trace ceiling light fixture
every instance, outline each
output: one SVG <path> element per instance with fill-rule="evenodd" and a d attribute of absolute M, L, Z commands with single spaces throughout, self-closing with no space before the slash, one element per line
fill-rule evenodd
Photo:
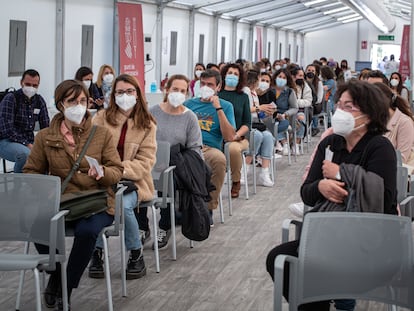
<path fill-rule="evenodd" d="M 349 7 L 345 6 L 344 6 L 342 7 L 341 7 L 329 10 L 323 12 L 323 14 L 327 15 L 340 12 L 343 11 L 349 10 Z"/>
<path fill-rule="evenodd" d="M 345 24 L 346 23 L 352 22 L 355 21 L 360 20 L 364 17 L 361 16 L 357 16 L 359 17 L 349 18 L 351 19 L 342 20 L 341 22 Z"/>
<path fill-rule="evenodd" d="M 353 18 L 359 17 L 361 16 L 357 13 L 349 15 L 348 15 L 337 18 L 338 21 L 341 21 Z"/>

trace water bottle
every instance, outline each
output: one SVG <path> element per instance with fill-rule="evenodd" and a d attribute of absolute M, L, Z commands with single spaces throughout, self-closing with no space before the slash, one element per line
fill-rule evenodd
<path fill-rule="evenodd" d="M 150 85 L 150 92 L 152 93 L 156 93 L 157 89 L 157 84 L 154 80 Z"/>

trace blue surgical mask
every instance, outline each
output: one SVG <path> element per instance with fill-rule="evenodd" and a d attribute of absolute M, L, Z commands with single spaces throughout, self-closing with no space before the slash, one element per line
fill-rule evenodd
<path fill-rule="evenodd" d="M 279 88 L 286 86 L 287 82 L 287 80 L 282 78 L 277 77 L 275 82 L 276 82 L 277 87 L 281 87 Z"/>
<path fill-rule="evenodd" d="M 237 87 L 239 81 L 239 77 L 235 75 L 231 74 L 227 74 L 229 75 L 226 75 L 225 80 L 225 84 L 230 87 Z"/>

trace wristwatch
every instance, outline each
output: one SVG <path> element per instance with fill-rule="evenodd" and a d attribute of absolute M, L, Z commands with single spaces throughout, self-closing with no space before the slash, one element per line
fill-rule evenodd
<path fill-rule="evenodd" d="M 335 179 L 339 181 L 341 181 L 341 177 L 340 172 L 339 170 L 335 176 Z"/>

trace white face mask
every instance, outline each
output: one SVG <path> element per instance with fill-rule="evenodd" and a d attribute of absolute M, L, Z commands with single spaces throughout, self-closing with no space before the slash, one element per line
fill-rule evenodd
<path fill-rule="evenodd" d="M 196 77 L 199 78 L 200 78 L 201 74 L 203 71 L 204 70 L 196 70 L 195 73 Z"/>
<path fill-rule="evenodd" d="M 264 81 L 260 81 L 258 87 L 259 89 L 263 91 L 267 90 L 270 86 L 270 84 L 269 83 Z"/>
<path fill-rule="evenodd" d="M 89 88 L 91 84 L 91 80 L 84 80 L 82 81 L 87 89 L 89 89 Z"/>
<path fill-rule="evenodd" d="M 22 90 L 24 94 L 25 95 L 29 98 L 33 97 L 37 92 L 37 89 L 33 87 L 25 86 L 23 86 Z"/>
<path fill-rule="evenodd" d="M 205 100 L 209 99 L 209 98 L 215 94 L 215 91 L 209 87 L 208 86 L 204 86 L 200 88 L 199 93 L 201 98 Z"/>
<path fill-rule="evenodd" d="M 390 82 L 391 86 L 395 87 L 398 86 L 399 82 L 399 80 L 395 79 L 391 79 Z"/>
<path fill-rule="evenodd" d="M 281 67 L 280 65 L 276 65 L 275 68 L 276 71 L 282 68 Z"/>
<path fill-rule="evenodd" d="M 182 105 L 184 102 L 186 98 L 186 97 L 183 93 L 179 92 L 170 92 L 168 95 L 168 100 L 169 104 L 175 108 L 176 108 Z"/>
<path fill-rule="evenodd" d="M 112 74 L 107 74 L 103 76 L 103 82 L 107 84 L 111 84 L 114 78 L 114 75 Z"/>
<path fill-rule="evenodd" d="M 121 110 L 127 111 L 132 108 L 136 105 L 136 97 L 133 95 L 129 95 L 125 93 L 124 94 L 120 96 L 116 96 L 115 99 L 116 103 Z"/>
<path fill-rule="evenodd" d="M 364 123 L 355 128 L 355 121 L 366 116 L 362 115 L 361 115 L 355 118 L 353 116 L 351 113 L 338 108 L 333 115 L 331 120 L 332 126 L 334 133 L 344 137 L 346 137 L 354 131 L 366 125 Z"/>
<path fill-rule="evenodd" d="M 79 104 L 76 105 L 76 106 L 65 108 L 64 112 L 65 118 L 74 123 L 78 125 L 81 124 L 86 112 L 86 106 Z"/>

